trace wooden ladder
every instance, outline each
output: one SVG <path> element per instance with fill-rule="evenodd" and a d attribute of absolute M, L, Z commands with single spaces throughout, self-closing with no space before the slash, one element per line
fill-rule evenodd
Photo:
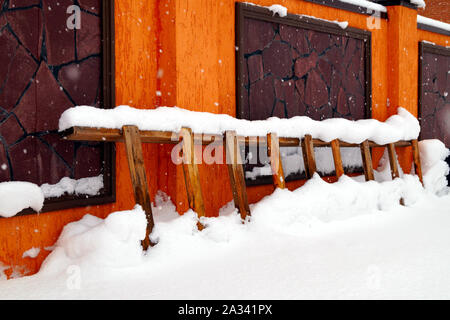
<path fill-rule="evenodd" d="M 397 165 L 395 148 L 412 146 L 414 169 L 423 185 L 423 180 L 417 140 L 405 141 L 381 145 L 366 140 L 359 144 L 348 143 L 336 139 L 330 142 L 325 142 L 306 135 L 303 139 L 284 137 L 280 138 L 273 132 L 264 137 L 248 137 L 238 136 L 235 131 L 228 131 L 223 135 L 212 135 L 204 134 L 199 138 L 194 136 L 190 128 L 182 128 L 180 132 L 139 130 L 136 126 L 126 125 L 121 130 L 117 129 L 78 127 L 72 127 L 63 133 L 64 139 L 80 141 L 124 142 L 133 189 L 136 203 L 142 206 L 147 218 L 146 237 L 141 243 L 145 251 L 152 244 L 149 238 L 154 226 L 150 195 L 148 187 L 142 147 L 142 143 L 175 144 L 182 142 L 183 171 L 189 207 L 197 213 L 199 217 L 205 216 L 205 209 L 198 168 L 195 158 L 195 144 L 206 145 L 214 141 L 220 140 L 225 147 L 228 171 L 235 207 L 239 212 L 243 220 L 251 214 L 247 196 L 243 164 L 240 146 L 256 144 L 267 146 L 267 151 L 270 162 L 274 187 L 284 189 L 286 186 L 281 157 L 280 147 L 301 147 L 306 175 L 308 179 L 312 178 L 316 170 L 314 147 L 331 147 L 334 162 L 336 178 L 338 178 L 344 174 L 340 147 L 360 147 L 363 166 L 366 181 L 374 180 L 374 174 L 370 147 L 386 147 L 388 151 L 392 179 L 399 177 L 399 170 Z"/>

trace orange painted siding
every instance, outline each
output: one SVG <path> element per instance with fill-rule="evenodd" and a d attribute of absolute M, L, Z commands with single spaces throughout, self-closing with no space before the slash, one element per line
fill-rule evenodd
<path fill-rule="evenodd" d="M 235 88 L 235 49 L 234 0 L 165 0 L 159 1 L 115 0 L 116 46 L 116 103 L 141 108 L 150 108 L 175 105 L 192 110 L 236 115 Z M 372 117 L 383 121 L 390 115 L 396 112 L 396 106 L 401 105 L 417 115 L 417 85 L 418 41 L 425 40 L 448 46 L 449 37 L 415 29 L 415 10 L 402 7 L 389 7 L 389 20 L 380 20 L 380 29 L 372 29 Z M 117 199 L 115 204 L 76 209 L 5 219 L 0 219 L 0 261 L 24 273 L 34 273 L 48 254 L 44 247 L 53 245 L 65 224 L 79 219 L 87 212 L 103 218 L 113 211 L 133 208 L 134 204 L 127 162 L 122 144 L 118 144 L 116 160 L 117 183 L 116 187 Z M 153 198 L 156 190 L 162 190 L 170 195 L 180 213 L 188 209 L 182 169 L 170 161 L 171 146 L 143 145 L 150 189 Z M 217 215 L 219 208 L 231 200 L 232 196 L 225 165 L 200 165 L 201 183 L 204 195 L 206 212 L 210 216 Z M 318 5 L 298 0 L 278 0 L 275 2 L 287 7 L 290 13 L 304 14 L 330 20 L 348 21 L 351 27 L 368 30 L 367 16 Z M 253 203 L 274 191 L 272 186 L 256 186 L 248 188 L 248 200 Z M 36 259 L 22 259 L 22 253 L 32 247 L 41 247 L 41 252 Z M 401 154 L 401 165 L 406 170 L 410 167 L 409 152 Z M 302 185 L 304 180 L 287 183 L 289 189 L 294 189 Z M 273 4 L 273 0 L 252 0 L 258 4 L 267 6 Z M 376 165 L 384 150 L 375 150 L 373 158 Z M 391 104 L 387 108 L 388 97 Z"/>

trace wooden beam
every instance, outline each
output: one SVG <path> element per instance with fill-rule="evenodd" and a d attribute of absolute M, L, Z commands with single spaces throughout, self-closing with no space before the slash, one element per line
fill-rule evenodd
<path fill-rule="evenodd" d="M 137 204 L 141 205 L 146 214 L 147 222 L 146 234 L 145 238 L 142 242 L 143 249 L 147 250 L 151 243 L 149 238 L 154 226 L 151 203 L 148 187 L 144 162 L 142 148 L 142 143 L 140 137 L 138 128 L 135 126 L 124 126 L 122 130 L 124 139 L 126 152 L 134 194 L 135 200 Z"/>
<path fill-rule="evenodd" d="M 201 188 L 198 168 L 197 164 L 195 160 L 194 137 L 190 128 L 181 128 L 179 135 L 182 140 L 183 164 L 183 169 L 187 195 L 190 208 L 194 210 L 198 215 L 200 217 L 205 216 L 205 211 L 203 197 Z"/>
<path fill-rule="evenodd" d="M 272 172 L 273 182 L 274 186 L 278 188 L 285 189 L 286 185 L 285 184 L 285 180 L 282 163 L 279 142 L 278 137 L 276 133 L 268 133 L 267 136 L 267 147 L 268 145 L 267 151 L 270 161 Z"/>
<path fill-rule="evenodd" d="M 420 154 L 418 143 L 417 139 L 415 139 L 411 141 L 412 146 L 413 160 L 415 172 L 419 179 L 423 186 L 423 177 L 421 165 Z"/>
<path fill-rule="evenodd" d="M 389 159 L 391 171 L 391 175 L 393 180 L 399 177 L 399 170 L 397 162 L 396 152 L 395 151 L 395 147 L 393 143 L 389 144 L 388 143 L 387 147 Z"/>
<path fill-rule="evenodd" d="M 302 150 L 305 168 L 305 170 L 307 178 L 312 178 L 312 177 L 316 171 L 316 166 L 313 141 L 311 135 L 305 135 L 304 139 L 302 141 Z"/>
<path fill-rule="evenodd" d="M 68 140 L 83 141 L 118 142 L 123 142 L 124 139 L 122 130 L 116 129 L 98 128 L 78 127 L 74 127 L 69 130 L 63 133 L 65 136 L 64 138 Z M 162 143 L 175 144 L 179 142 L 178 136 L 176 133 L 169 131 L 153 131 L 139 130 L 140 138 L 143 143 Z"/>
<path fill-rule="evenodd" d="M 360 144 L 360 147 L 363 165 L 365 177 L 366 181 L 373 180 L 374 180 L 374 175 L 372 162 L 371 153 L 368 140 L 366 140 Z"/>
<path fill-rule="evenodd" d="M 247 215 L 250 215 L 250 210 L 248 202 L 244 173 L 242 160 L 240 155 L 239 142 L 236 135 L 236 131 L 227 131 L 225 134 L 226 156 L 227 166 L 230 180 L 230 184 L 232 191 L 235 208 L 239 210 L 242 219 L 245 219 Z"/>
<path fill-rule="evenodd" d="M 338 139 L 336 139 L 330 142 L 333 156 L 336 176 L 337 178 L 341 177 L 344 173 L 344 170 L 341 156 L 340 147 L 340 143 Z"/>
<path fill-rule="evenodd" d="M 117 129 L 99 128 L 81 127 L 75 126 L 61 133 L 64 137 L 64 139 L 78 141 L 94 141 L 117 142 L 123 142 L 123 136 L 121 130 Z M 140 130 L 141 140 L 144 143 L 162 143 L 177 144 L 179 140 L 177 133 L 168 131 Z M 267 140 L 266 136 L 258 136 L 250 137 L 238 136 L 239 142 L 248 145 L 253 143 L 257 140 L 260 145 L 267 145 Z M 293 147 L 298 146 L 302 143 L 299 138 L 285 137 L 279 137 L 279 141 L 280 147 Z M 215 134 L 203 134 L 195 136 L 195 144 L 209 144 L 219 135 Z M 314 147 L 326 147 L 330 146 L 331 142 L 326 142 L 319 139 L 312 139 Z M 359 144 L 346 142 L 339 140 L 340 147 L 359 147 Z M 404 147 L 411 146 L 411 141 L 399 141 L 394 143 L 396 147 Z M 369 140 L 369 147 L 383 147 L 387 145 L 379 145 Z"/>

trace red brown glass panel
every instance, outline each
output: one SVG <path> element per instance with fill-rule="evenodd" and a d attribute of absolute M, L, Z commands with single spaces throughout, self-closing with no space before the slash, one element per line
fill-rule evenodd
<path fill-rule="evenodd" d="M 240 117 L 252 120 L 260 120 L 275 116 L 281 118 L 289 118 L 295 116 L 307 116 L 316 120 L 338 117 L 354 120 L 370 117 L 370 79 L 367 75 L 370 69 L 366 59 L 370 59 L 370 42 L 364 42 L 371 39 L 365 35 L 351 36 L 360 31 L 354 29 L 350 33 L 335 29 L 329 32 L 330 26 L 321 25 L 316 21 L 314 25 L 299 21 L 297 17 L 287 17 L 288 21 L 274 17 L 270 14 L 265 18 L 259 8 L 245 7 L 246 15 L 238 10 L 238 42 L 239 46 L 238 73 L 238 92 L 240 96 L 238 100 L 238 113 Z M 264 164 L 264 159 L 258 159 L 258 164 L 245 164 L 246 173 Z M 271 183 L 270 176 L 255 181 L 247 180 L 247 184 Z M 346 168 L 348 172 L 357 172 L 362 168 Z M 302 178 L 302 173 L 288 178 L 288 180 Z M 245 159 L 249 159 L 247 147 Z M 239 14 L 244 15 L 243 20 Z M 265 152 L 257 152 L 261 155 Z"/>
<path fill-rule="evenodd" d="M 447 148 L 450 148 L 450 99 L 449 95 L 450 91 L 450 50 L 440 47 L 436 48 L 430 45 L 423 45 L 421 52 L 421 69 L 420 84 L 419 88 L 420 92 L 420 118 L 421 130 L 420 139 L 439 139 L 445 144 Z M 450 165 L 450 157 L 446 159 Z"/>
<path fill-rule="evenodd" d="M 64 177 L 79 178 L 100 175 L 104 170 L 104 146 L 100 144 L 91 144 L 63 141 L 57 133 L 59 116 L 67 109 L 76 105 L 102 106 L 102 64 L 101 39 L 102 31 L 101 16 L 102 0 L 0 0 L 0 181 L 28 181 L 40 185 L 44 183 L 56 183 Z M 80 9 L 81 21 L 81 29 L 70 28 L 67 22 L 73 12 L 67 14 L 67 8 L 74 4 Z"/>
<path fill-rule="evenodd" d="M 287 118 L 300 115 L 305 115 L 317 120 L 335 117 L 340 117 L 354 120 L 366 118 L 365 52 L 364 41 L 343 35 L 338 35 L 267 21 L 245 18 L 244 23 L 244 69 L 243 67 L 244 87 L 242 94 L 246 96 L 241 106 L 243 118 L 254 120 L 265 119 L 272 116 Z"/>

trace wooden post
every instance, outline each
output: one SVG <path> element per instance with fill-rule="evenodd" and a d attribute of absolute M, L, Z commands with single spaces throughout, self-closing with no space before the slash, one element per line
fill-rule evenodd
<path fill-rule="evenodd" d="M 200 217 L 205 216 L 205 211 L 199 176 L 199 173 L 197 163 L 195 162 L 194 137 L 190 128 L 182 128 L 179 135 L 182 139 L 183 165 L 183 169 L 187 195 L 190 208 L 194 210 L 198 215 Z"/>
<path fill-rule="evenodd" d="M 124 126 L 122 128 L 125 146 L 127 156 L 131 179 L 133 187 L 135 200 L 137 204 L 141 205 L 146 214 L 147 222 L 147 226 L 145 239 L 142 242 L 143 249 L 146 251 L 151 244 L 149 237 L 154 226 L 151 203 L 146 176 L 143 156 L 141 140 L 137 126 Z"/>
<path fill-rule="evenodd" d="M 368 140 L 363 141 L 360 145 L 362 160 L 364 171 L 366 181 L 373 180 L 374 180 L 374 175 L 372 161 L 370 149 Z"/>
<path fill-rule="evenodd" d="M 312 177 L 316 171 L 316 167 L 314 149 L 312 137 L 311 135 L 305 135 L 304 139 L 302 141 L 302 150 L 305 167 L 305 169 L 306 175 L 308 179 L 312 178 Z"/>
<path fill-rule="evenodd" d="M 395 144 L 391 143 L 387 145 L 387 147 L 391 171 L 391 175 L 393 180 L 399 177 L 399 171 L 397 163 L 395 148 Z"/>
<path fill-rule="evenodd" d="M 250 211 L 247 196 L 244 173 L 242 161 L 239 148 L 237 136 L 235 131 L 227 131 L 225 134 L 226 156 L 227 165 L 234 202 L 235 206 L 239 211 L 242 219 L 245 219 L 247 215 L 250 215 Z"/>
<path fill-rule="evenodd" d="M 267 153 L 270 158 L 270 162 L 272 171 L 273 182 L 276 188 L 277 187 L 285 190 L 285 182 L 283 169 L 280 150 L 278 137 L 276 133 L 268 133 L 267 136 Z"/>
<path fill-rule="evenodd" d="M 417 139 L 413 139 L 411 142 L 412 147 L 413 159 L 415 171 L 416 175 L 418 176 L 420 181 L 422 184 L 423 186 L 423 177 L 421 165 L 420 154 L 419 150 L 418 143 Z"/>
<path fill-rule="evenodd" d="M 340 144 L 338 139 L 336 139 L 331 141 L 331 146 L 333 157 L 335 168 L 336 177 L 338 178 L 341 177 L 344 173 L 340 149 Z"/>

